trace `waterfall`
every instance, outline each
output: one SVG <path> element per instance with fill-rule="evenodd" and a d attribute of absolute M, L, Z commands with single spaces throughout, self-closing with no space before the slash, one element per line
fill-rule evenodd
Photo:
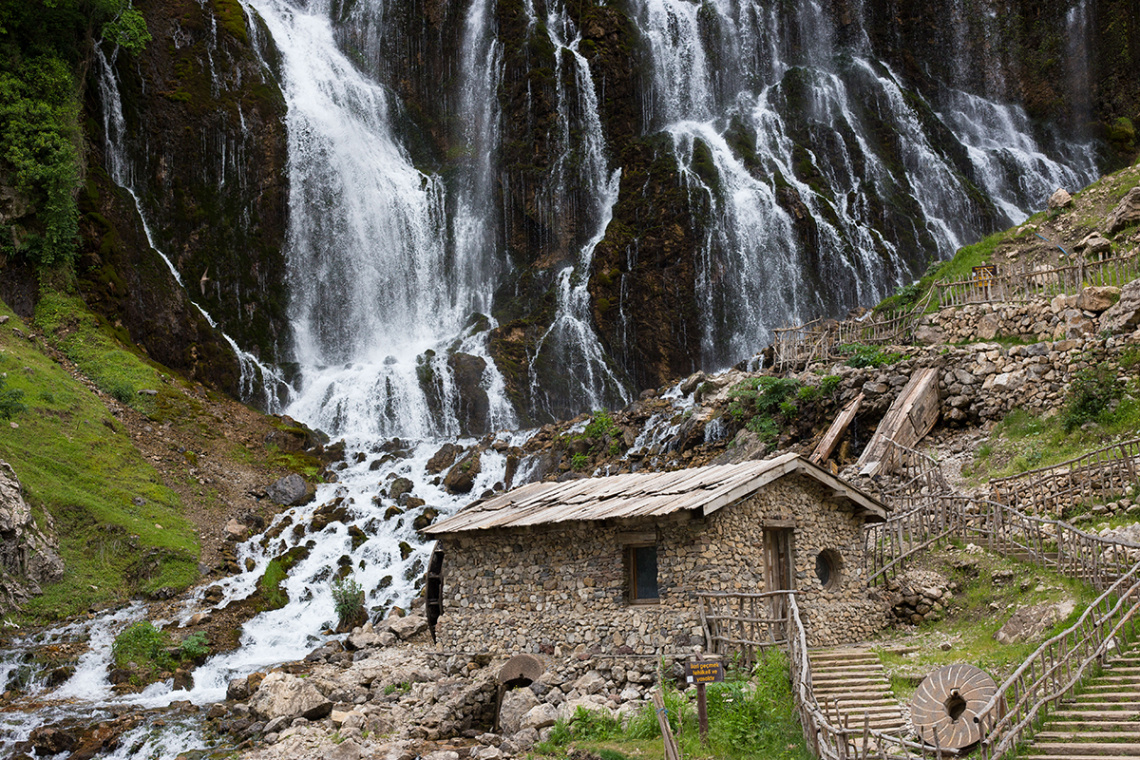
<path fill-rule="evenodd" d="M 1081 187 L 1097 175 L 1088 147 L 1062 142 L 1050 153 L 1036 140 L 1025 112 L 1017 106 L 949 87 L 936 104 L 922 100 L 887 64 L 875 59 L 862 25 L 862 4 L 854 4 L 842 31 L 821 2 L 766 6 L 729 0 L 633 0 L 634 15 L 653 61 L 652 94 L 646 120 L 651 130 L 670 134 L 681 175 L 693 202 L 708 206 L 713 223 L 704 228 L 698 260 L 698 297 L 703 313 L 702 359 L 707 367 L 731 364 L 765 344 L 778 324 L 805 321 L 820 315 L 838 316 L 853 305 L 873 303 L 922 273 L 932 253 L 944 259 L 989 228 L 1020 222 L 1058 186 Z M 968 19 L 957 3 L 951 30 L 963 39 L 976 25 L 987 39 L 1000 34 L 1000 19 Z M 985 91 L 1001 98 L 1005 85 L 1000 71 L 985 78 Z M 953 65 L 955 79 L 969 80 L 972 69 L 964 53 Z"/>
<path fill-rule="evenodd" d="M 558 396 L 558 408 L 601 409 L 630 401 L 629 390 L 613 371 L 594 330 L 591 302 L 587 287 L 594 251 L 603 238 L 610 222 L 620 186 L 620 169 L 611 171 L 606 154 L 606 144 L 599 114 L 597 93 L 589 64 L 578 48 L 582 38 L 565 8 L 553 3 L 543 28 L 555 51 L 558 110 L 560 114 L 558 138 L 559 147 L 550 182 L 553 215 L 570 214 L 569 199 L 576 194 L 583 197 L 587 206 L 584 217 L 591 233 L 578 252 L 577 258 L 559 270 L 556 281 L 557 306 L 554 320 L 538 341 L 530 360 L 531 395 L 553 416 L 553 396 Z M 544 362 L 553 363 L 570 382 L 564 387 L 542 387 L 538 370 Z M 573 92 L 566 86 L 563 67 L 572 71 Z M 539 33 L 537 19 L 531 16 L 531 33 Z M 575 126 L 580 132 L 579 140 L 574 137 Z"/>

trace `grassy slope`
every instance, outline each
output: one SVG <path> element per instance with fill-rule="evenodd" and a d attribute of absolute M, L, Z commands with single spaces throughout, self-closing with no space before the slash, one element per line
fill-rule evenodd
<path fill-rule="evenodd" d="M 0 457 L 13 466 L 42 525 L 45 511 L 53 516 L 67 570 L 63 581 L 50 587 L 23 610 L 26 617 L 46 619 L 76 613 L 92 605 L 117 600 L 130 593 L 184 588 L 197 577 L 198 542 L 191 524 L 181 515 L 184 506 L 132 444 L 124 429 L 94 392 L 71 376 L 32 341 L 18 336 L 15 329 L 27 335 L 30 330 L 2 303 L 0 311 L 11 318 L 0 330 L 0 372 L 6 372 L 8 387 L 24 391 L 25 412 L 0 429 Z M 151 380 L 150 388 L 158 381 L 157 371 L 114 345 L 99 332 L 88 314 L 75 323 L 69 342 L 100 352 L 98 359 L 119 376 Z M 43 321 L 50 324 L 65 304 L 48 297 Z"/>

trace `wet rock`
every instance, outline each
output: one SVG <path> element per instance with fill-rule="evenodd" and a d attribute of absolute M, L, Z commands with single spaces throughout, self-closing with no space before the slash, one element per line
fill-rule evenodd
<path fill-rule="evenodd" d="M 1107 254 L 1111 253 L 1112 243 L 1098 232 L 1093 232 L 1075 245 L 1073 250 L 1085 250 L 1086 254 L 1090 256 L 1102 257 Z"/>
<path fill-rule="evenodd" d="M 227 686 L 226 699 L 236 701 L 245 701 L 252 695 L 247 677 L 241 677 L 230 680 Z"/>
<path fill-rule="evenodd" d="M 36 754 L 45 755 L 54 755 L 71 751 L 77 743 L 76 737 L 68 731 L 51 726 L 45 726 L 33 730 L 29 739 Z"/>
<path fill-rule="evenodd" d="M 426 508 L 413 522 L 413 528 L 419 532 L 430 526 L 437 519 L 439 514 L 437 509 L 432 508 Z"/>
<path fill-rule="evenodd" d="M 449 467 L 454 464 L 459 454 L 462 453 L 462 448 L 452 443 L 446 443 L 428 460 L 425 470 L 431 474 L 438 474 Z"/>
<path fill-rule="evenodd" d="M 392 482 L 388 490 L 389 497 L 395 500 L 399 499 L 402 495 L 411 493 L 414 488 L 414 484 L 410 479 L 403 477 L 397 477 Z"/>
<path fill-rule="evenodd" d="M 284 506 L 296 506 L 310 502 L 315 494 L 315 489 L 298 474 L 293 473 L 278 480 L 266 489 L 267 495 L 271 500 Z"/>
<path fill-rule="evenodd" d="M 479 450 L 473 450 L 450 469 L 444 479 L 443 484 L 448 491 L 456 494 L 469 493 L 473 488 L 475 479 L 481 471 L 481 456 Z"/>

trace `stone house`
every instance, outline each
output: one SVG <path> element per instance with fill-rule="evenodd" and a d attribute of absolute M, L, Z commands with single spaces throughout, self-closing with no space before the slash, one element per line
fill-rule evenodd
<path fill-rule="evenodd" d="M 862 640 L 887 623 L 887 605 L 865 585 L 863 525 L 886 519 L 885 505 L 798 455 L 790 454 L 766 460 L 661 473 L 639 473 L 564 482 L 536 482 L 476 503 L 424 531 L 439 539 L 427 572 L 428 613 L 440 648 L 467 652 L 644 655 L 684 654 L 702 650 L 706 643 L 698 593 L 754 593 L 793 588 L 813 645 L 827 645 Z"/>

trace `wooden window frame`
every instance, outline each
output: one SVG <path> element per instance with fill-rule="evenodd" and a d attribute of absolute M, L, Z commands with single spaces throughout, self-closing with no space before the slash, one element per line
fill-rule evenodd
<path fill-rule="evenodd" d="M 657 605 L 661 603 L 661 596 L 658 567 L 658 577 L 653 580 L 657 593 L 656 597 L 641 598 L 637 596 L 637 550 L 650 548 L 654 550 L 655 559 L 659 558 L 658 546 L 656 542 L 640 542 L 624 546 L 625 550 L 627 585 L 627 600 L 629 605 Z"/>

